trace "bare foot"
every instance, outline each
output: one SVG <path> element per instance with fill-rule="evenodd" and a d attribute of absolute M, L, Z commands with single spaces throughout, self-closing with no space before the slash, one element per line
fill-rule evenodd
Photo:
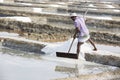
<path fill-rule="evenodd" d="M 92 49 L 95 51 L 97 51 L 97 48 Z"/>

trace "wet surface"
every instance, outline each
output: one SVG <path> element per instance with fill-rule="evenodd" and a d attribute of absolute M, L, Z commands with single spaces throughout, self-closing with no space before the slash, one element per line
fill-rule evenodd
<path fill-rule="evenodd" d="M 57 58 L 53 56 L 52 57 L 50 56 L 38 54 L 23 52 L 24 51 L 15 50 L 7 48 L 1 46 L 0 49 L 0 80 L 34 80 L 32 79 L 39 80 L 47 80 L 61 78 L 78 77 L 76 76 L 82 75 L 95 74 L 108 71 L 113 71 L 117 69 L 119 69 L 118 68 L 110 66 L 102 65 L 89 62 L 85 61 L 76 60 L 72 59 L 67 59 Z"/>
<path fill-rule="evenodd" d="M 58 48 L 54 48 L 57 46 L 53 45 L 51 45 L 44 49 L 46 53 L 45 55 L 41 54 L 30 53 L 12 49 L 0 46 L 0 80 L 49 80 L 53 79 L 62 78 L 77 77 L 81 75 L 87 75 L 92 74 L 103 73 L 109 71 L 113 71 L 119 68 L 111 66 L 110 66 L 98 64 L 90 62 L 79 60 L 69 59 L 59 58 L 55 57 L 55 51 L 59 49 L 60 51 L 64 49 L 60 49 L 61 47 L 62 46 L 58 46 Z M 31 11 L 37 11 L 37 13 L 50 14 L 65 15 L 65 13 L 64 12 L 60 14 L 55 10 L 51 11 L 51 8 L 49 9 L 44 10 L 44 11 L 40 8 L 31 8 Z M 97 45 L 98 49 L 112 51 L 110 52 L 120 53 L 119 50 L 120 48 L 118 47 L 113 47 L 101 45 Z M 119 32 L 119 30 L 117 29 L 113 29 L 107 30 L 109 29 L 104 29 L 104 31 L 109 32 L 114 32 L 118 34 Z M 68 45 L 68 41 L 62 48 L 66 48 L 65 49 L 65 51 L 67 50 L 69 45 Z M 99 30 L 103 31 L 103 28 L 101 29 L 95 27 L 91 29 L 100 31 Z M 61 7 L 57 5 L 48 5 L 50 6 L 53 8 L 58 9 L 54 7 Z M 6 17 L 11 15 L 4 15 L 0 14 L 0 17 Z M 64 27 L 64 24 L 60 23 L 59 25 L 63 25 Z M 30 8 L 27 8 L 29 12 Z M 4 7 L 7 8 L 9 9 L 9 7 Z M 21 11 L 24 11 L 22 8 Z M 56 25 L 54 22 L 53 25 Z M 19 10 L 17 9 L 15 8 L 15 10 Z M 12 9 L 14 10 L 13 7 Z M 101 1 L 103 0 L 99 0 Z M 25 11 L 27 11 L 26 9 Z M 101 14 L 100 16 L 102 16 Z M 56 24 L 58 25 L 58 23 Z M 69 28 L 69 25 L 68 26 Z"/>

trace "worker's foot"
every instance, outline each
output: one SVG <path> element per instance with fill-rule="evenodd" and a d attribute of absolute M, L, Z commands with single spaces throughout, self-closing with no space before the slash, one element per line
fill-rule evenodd
<path fill-rule="evenodd" d="M 92 49 L 95 51 L 97 51 L 97 48 Z"/>

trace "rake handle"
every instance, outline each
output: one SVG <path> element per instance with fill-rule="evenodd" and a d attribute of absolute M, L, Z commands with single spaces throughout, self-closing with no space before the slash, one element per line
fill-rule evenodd
<path fill-rule="evenodd" d="M 69 53 L 73 44 L 73 43 L 75 39 L 73 39 L 69 49 L 68 52 Z"/>

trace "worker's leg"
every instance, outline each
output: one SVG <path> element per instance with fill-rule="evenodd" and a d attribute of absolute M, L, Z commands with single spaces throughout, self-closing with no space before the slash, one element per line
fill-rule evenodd
<path fill-rule="evenodd" d="M 92 45 L 94 48 L 94 49 L 92 50 L 97 51 L 97 49 L 94 43 L 91 39 L 88 39 L 88 40 Z"/>
<path fill-rule="evenodd" d="M 84 43 L 82 42 L 78 42 L 77 47 L 77 55 L 79 56 L 80 51 L 81 47 L 81 45 Z"/>

